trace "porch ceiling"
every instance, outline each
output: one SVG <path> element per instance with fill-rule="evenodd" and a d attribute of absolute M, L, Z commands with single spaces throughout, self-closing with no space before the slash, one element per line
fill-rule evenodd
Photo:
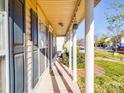
<path fill-rule="evenodd" d="M 81 22 L 84 17 L 85 9 L 85 0 L 37 0 L 39 5 L 41 6 L 41 8 L 43 11 L 49 22 L 53 28 L 57 36 L 65 36 L 67 32 L 71 26 L 72 21 L 73 19 L 74 13 L 77 9 L 78 7 L 78 11 L 76 13 L 76 22 L 79 23 Z M 95 0 L 95 5 L 96 5 L 99 0 Z"/>

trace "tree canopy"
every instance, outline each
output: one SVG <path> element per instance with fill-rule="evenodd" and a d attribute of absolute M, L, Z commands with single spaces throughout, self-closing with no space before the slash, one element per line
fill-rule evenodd
<path fill-rule="evenodd" d="M 110 35 L 112 36 L 110 37 L 115 37 L 113 42 L 116 43 L 118 43 L 118 36 L 122 34 L 124 34 L 124 3 L 120 2 L 122 1 L 117 0 L 115 1 L 113 1 L 106 10 L 105 15 L 106 13 L 106 19 L 108 23 L 109 36 Z"/>

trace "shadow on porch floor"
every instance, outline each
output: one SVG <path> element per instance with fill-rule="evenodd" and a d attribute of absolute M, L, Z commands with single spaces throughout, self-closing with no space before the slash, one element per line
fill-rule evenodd
<path fill-rule="evenodd" d="M 77 84 L 78 83 L 73 82 L 72 78 L 69 72 L 69 69 L 61 63 L 56 61 L 55 62 L 52 66 L 47 77 L 44 82 L 43 87 L 40 88 L 40 93 L 81 93 L 79 88 Z"/>

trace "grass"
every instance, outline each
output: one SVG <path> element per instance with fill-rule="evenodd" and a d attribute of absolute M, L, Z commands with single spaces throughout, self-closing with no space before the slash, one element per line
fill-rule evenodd
<path fill-rule="evenodd" d="M 95 50 L 95 57 L 108 58 L 113 58 L 124 59 L 124 54 L 117 53 L 119 54 L 117 55 L 113 55 L 113 53 L 111 52 L 109 52 L 101 50 Z"/>
<path fill-rule="evenodd" d="M 105 76 L 101 77 L 95 77 L 95 83 L 94 85 L 95 89 L 95 93 L 124 93 L 124 63 L 119 62 L 103 61 L 95 61 L 95 64 L 101 67 L 105 70 Z M 85 86 L 84 81 L 84 77 L 80 77 L 79 80 L 81 87 L 81 88 L 84 92 L 84 84 Z"/>
<path fill-rule="evenodd" d="M 109 76 L 119 76 L 124 75 L 124 63 L 120 62 L 116 62 L 106 61 L 97 61 L 94 63 L 98 65 L 103 68 L 104 68 L 105 72 L 106 70 L 106 75 Z"/>
<path fill-rule="evenodd" d="M 85 68 L 85 65 L 83 61 L 82 63 L 78 63 L 77 65 L 78 69 Z"/>

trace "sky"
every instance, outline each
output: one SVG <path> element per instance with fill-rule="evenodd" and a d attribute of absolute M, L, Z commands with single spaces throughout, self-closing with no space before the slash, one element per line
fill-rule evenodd
<path fill-rule="evenodd" d="M 102 0 L 101 1 L 95 8 L 94 11 L 94 18 L 95 24 L 94 28 L 95 32 L 94 34 L 98 37 L 100 37 L 104 34 L 107 34 L 108 32 L 107 28 L 108 26 L 108 22 L 107 24 L 105 13 L 107 9 L 108 6 L 110 6 L 110 4 L 114 1 L 116 0 Z M 83 38 L 84 38 L 84 27 L 85 29 L 84 25 L 84 21 L 83 20 L 81 24 L 80 24 L 78 29 L 77 30 L 77 35 L 78 39 Z M 124 2 L 124 0 L 117 0 L 118 1 Z"/>

